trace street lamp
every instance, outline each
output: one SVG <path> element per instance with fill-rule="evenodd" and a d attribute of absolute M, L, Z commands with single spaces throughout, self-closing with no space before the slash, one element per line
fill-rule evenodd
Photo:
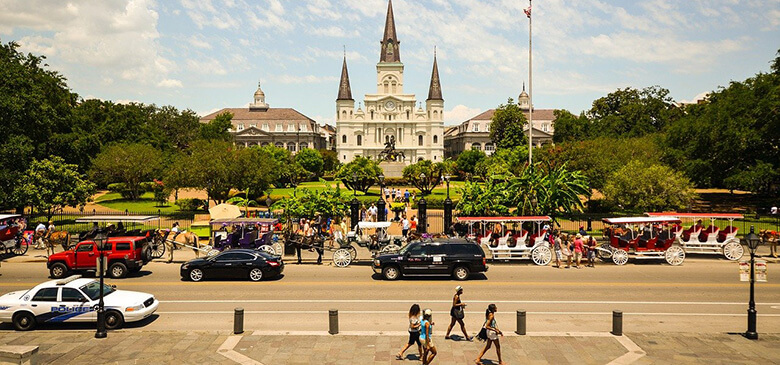
<path fill-rule="evenodd" d="M 750 293 L 748 315 L 748 328 L 744 335 L 747 339 L 758 340 L 758 334 L 756 328 L 756 323 L 757 313 L 755 307 L 754 293 L 755 273 L 755 253 L 761 242 L 761 238 L 754 233 L 754 226 L 751 225 L 749 234 L 745 236 L 744 240 L 748 247 L 750 252 Z"/>
<path fill-rule="evenodd" d="M 98 258 L 99 288 L 99 300 L 97 312 L 97 327 L 95 337 L 99 339 L 108 337 L 105 325 L 104 293 L 104 274 L 105 270 L 103 256 L 103 245 L 108 242 L 107 235 L 101 234 L 95 237 L 95 244 L 99 246 L 97 248 L 98 254 Z"/>
<path fill-rule="evenodd" d="M 353 197 L 356 197 L 357 179 L 357 173 L 353 173 L 352 178 Z"/>
<path fill-rule="evenodd" d="M 452 176 L 447 175 L 443 175 L 442 178 L 446 183 L 447 199 L 451 198 L 450 197 L 449 185 L 451 177 Z"/>
<path fill-rule="evenodd" d="M 384 183 L 385 177 L 381 172 L 378 178 L 380 185 L 379 199 L 376 204 L 377 212 L 377 221 L 382 222 L 387 220 L 386 213 L 386 203 L 384 199 Z"/>

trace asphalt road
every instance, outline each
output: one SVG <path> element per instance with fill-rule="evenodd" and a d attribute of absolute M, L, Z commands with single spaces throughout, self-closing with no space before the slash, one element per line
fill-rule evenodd
<path fill-rule="evenodd" d="M 536 266 L 527 262 L 493 264 L 485 275 L 475 275 L 468 282 L 459 282 L 449 278 L 417 278 L 388 282 L 373 274 L 367 260 L 343 269 L 325 265 L 295 265 L 289 257 L 283 277 L 258 283 L 243 281 L 209 281 L 198 283 L 182 281 L 179 276 L 179 263 L 152 262 L 136 277 L 107 281 L 121 289 L 153 293 L 161 302 L 157 315 L 130 328 L 154 330 L 232 330 L 233 309 L 241 306 L 245 311 L 245 330 L 250 331 L 326 331 L 328 327 L 328 309 L 338 309 L 341 331 L 406 331 L 405 314 L 412 302 L 433 310 L 438 331 L 444 331 L 449 321 L 450 302 L 456 285 L 464 286 L 463 302 L 467 303 L 466 326 L 470 336 L 482 325 L 486 304 L 497 303 L 499 311 L 498 320 L 502 330 L 515 330 L 516 310 L 527 310 L 528 331 L 609 331 L 611 327 L 611 310 L 624 311 L 624 332 L 737 332 L 745 330 L 749 283 L 739 282 L 737 264 L 713 257 L 689 257 L 682 266 L 673 267 L 661 262 L 641 262 L 619 267 L 609 263 L 602 263 L 595 268 L 563 269 Z M 29 288 L 49 278 L 44 262 L 15 262 L 4 262 L 0 270 L 0 293 Z M 759 332 L 780 333 L 780 284 L 771 282 L 775 264 L 769 264 L 769 283 L 758 283 L 756 289 Z M 10 330 L 10 324 L 0 324 L 0 330 Z M 188 253 L 176 253 L 182 260 Z"/>

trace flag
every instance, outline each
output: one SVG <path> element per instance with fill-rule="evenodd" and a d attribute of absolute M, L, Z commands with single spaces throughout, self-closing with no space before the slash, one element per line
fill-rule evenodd
<path fill-rule="evenodd" d="M 529 8 L 524 9 L 524 12 L 530 20 L 531 17 L 531 6 L 527 7 Z"/>

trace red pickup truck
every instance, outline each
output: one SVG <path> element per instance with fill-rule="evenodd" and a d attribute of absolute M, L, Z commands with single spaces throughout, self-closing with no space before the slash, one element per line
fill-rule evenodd
<path fill-rule="evenodd" d="M 107 262 L 107 274 L 113 278 L 121 278 L 126 277 L 128 273 L 137 273 L 149 260 L 150 254 L 146 246 L 146 237 L 110 237 L 103 247 L 103 254 Z M 51 277 L 55 279 L 63 278 L 71 272 L 97 271 L 98 246 L 94 241 L 88 240 L 79 243 L 72 249 L 49 256 L 47 264 Z"/>

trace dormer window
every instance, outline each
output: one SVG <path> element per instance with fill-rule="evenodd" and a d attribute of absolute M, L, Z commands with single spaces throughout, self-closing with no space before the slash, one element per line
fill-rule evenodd
<path fill-rule="evenodd" d="M 236 130 L 239 131 L 240 131 L 244 130 L 244 126 L 243 124 L 239 124 L 236 126 Z"/>
<path fill-rule="evenodd" d="M 268 131 L 270 130 L 269 125 L 268 123 L 264 123 L 262 127 L 263 132 L 264 131 Z"/>
<path fill-rule="evenodd" d="M 282 123 L 277 123 L 276 126 L 275 131 L 278 132 L 283 132 L 283 127 Z"/>
<path fill-rule="evenodd" d="M 291 123 L 292 124 L 288 124 L 288 126 L 287 131 L 290 132 L 295 132 L 295 125 Z"/>
<path fill-rule="evenodd" d="M 478 123 L 474 123 L 473 126 L 473 132 L 479 132 L 479 125 Z"/>
<path fill-rule="evenodd" d="M 305 132 L 309 131 L 306 129 L 308 128 L 306 124 L 301 124 L 300 129 L 300 131 Z"/>

